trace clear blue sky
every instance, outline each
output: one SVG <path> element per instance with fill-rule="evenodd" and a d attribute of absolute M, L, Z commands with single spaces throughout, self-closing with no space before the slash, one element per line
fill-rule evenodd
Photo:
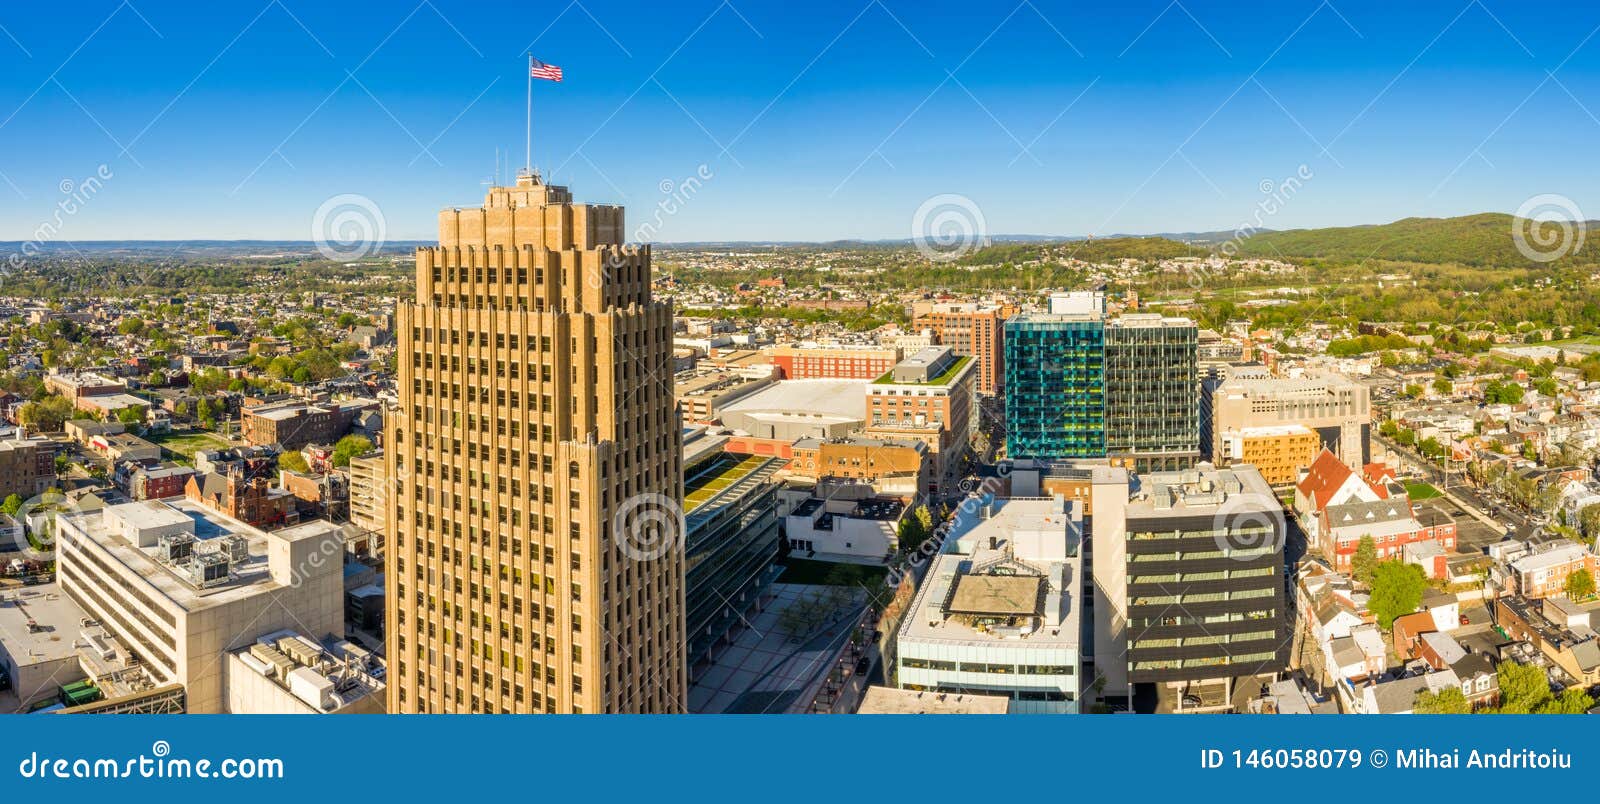
<path fill-rule="evenodd" d="M 0 240 L 24 239 L 55 210 L 63 180 L 81 180 L 105 163 L 114 178 L 62 227 L 59 239 L 310 238 L 310 219 L 323 200 L 343 192 L 367 195 L 383 209 L 390 239 L 432 239 L 439 207 L 479 203 L 497 146 L 522 161 L 525 50 L 566 69 L 566 83 L 535 85 L 535 161 L 582 199 L 628 204 L 631 227 L 649 218 L 665 181 L 682 181 L 704 164 L 713 178 L 659 229 L 656 240 L 905 238 L 918 205 L 941 192 L 971 197 L 993 233 L 1101 234 L 1227 229 L 1251 218 L 1265 180 L 1283 180 L 1304 164 L 1313 176 L 1267 227 L 1295 228 L 1515 209 L 1532 195 L 1560 192 L 1600 218 L 1600 118 L 1600 7 L 1588 2 L 1525 3 L 1280 0 L 1258 4 L 1155 0 L 1116 2 L 761 2 L 741 0 L 359 3 L 248 0 L 208 3 L 84 1 L 0 5 Z"/>

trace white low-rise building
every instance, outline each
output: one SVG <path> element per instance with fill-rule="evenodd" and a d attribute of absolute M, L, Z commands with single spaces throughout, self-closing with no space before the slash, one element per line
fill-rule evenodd
<path fill-rule="evenodd" d="M 57 545 L 58 575 L 62 590 L 133 653 L 157 682 L 183 684 L 188 712 L 213 713 L 224 712 L 224 667 L 228 652 L 252 642 L 261 634 L 292 628 L 319 638 L 343 638 L 342 533 L 337 526 L 323 520 L 267 533 L 187 500 L 137 502 L 109 506 L 100 511 L 59 515 Z"/>
<path fill-rule="evenodd" d="M 951 532 L 946 551 L 935 558 L 898 633 L 897 680 L 901 688 L 967 694 L 1010 696 L 1012 713 L 1077 713 L 1081 679 L 1081 579 L 1082 506 L 1057 498 L 994 500 L 961 517 Z"/>

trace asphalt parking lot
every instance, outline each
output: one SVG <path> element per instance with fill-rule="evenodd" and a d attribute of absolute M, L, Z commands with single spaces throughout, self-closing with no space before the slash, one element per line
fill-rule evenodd
<path fill-rule="evenodd" d="M 1420 513 L 1425 510 L 1434 510 L 1448 516 L 1457 524 L 1457 543 L 1456 552 L 1474 555 L 1483 555 L 1485 546 L 1501 541 L 1504 537 L 1504 531 L 1485 524 L 1448 499 L 1442 497 L 1417 502 L 1413 505 Z"/>

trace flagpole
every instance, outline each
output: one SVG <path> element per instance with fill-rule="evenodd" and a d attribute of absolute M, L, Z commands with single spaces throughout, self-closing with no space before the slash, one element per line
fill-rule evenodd
<path fill-rule="evenodd" d="M 531 99 L 533 58 L 530 51 L 528 55 L 527 79 L 527 114 L 525 172 L 532 174 L 531 165 Z"/>

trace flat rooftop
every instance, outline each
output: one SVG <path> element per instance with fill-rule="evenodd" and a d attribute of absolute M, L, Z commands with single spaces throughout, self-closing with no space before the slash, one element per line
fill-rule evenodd
<path fill-rule="evenodd" d="M 724 408 L 724 412 L 736 412 L 748 415 L 783 416 L 804 420 L 827 419 L 842 421 L 861 421 L 865 414 L 865 389 L 870 382 L 863 380 L 817 379 L 779 381 Z"/>
<path fill-rule="evenodd" d="M 773 457 L 724 453 L 704 468 L 685 480 L 685 514 L 691 514 L 708 503 L 730 493 L 737 493 L 736 487 L 749 478 L 759 475 L 770 477 L 785 463 L 782 459 Z"/>
<path fill-rule="evenodd" d="M 106 508 L 125 520 L 135 522 L 141 528 L 181 524 L 180 518 L 192 521 L 197 541 L 204 542 L 232 535 L 244 536 L 249 554 L 246 559 L 233 564 L 228 581 L 208 588 L 199 589 L 158 558 L 159 546 L 142 548 L 126 540 L 121 531 L 106 522 L 103 511 L 63 514 L 58 519 L 82 532 L 105 549 L 130 572 L 139 576 L 154 586 L 157 591 L 185 610 L 192 611 L 233 602 L 280 586 L 269 576 L 266 532 L 184 498 L 172 498 L 167 500 L 129 503 Z M 274 532 L 273 537 L 293 541 L 337 528 L 331 523 L 319 520 Z"/>
<path fill-rule="evenodd" d="M 25 665 L 54 661 L 77 655 L 74 644 L 86 614 L 60 590 L 56 582 L 0 591 L 0 643 L 16 664 Z"/>
<path fill-rule="evenodd" d="M 977 695 L 946 692 L 907 690 L 873 685 L 866 692 L 856 714 L 962 714 L 966 715 L 1005 714 L 1009 711 L 1010 699 L 1005 695 Z"/>

